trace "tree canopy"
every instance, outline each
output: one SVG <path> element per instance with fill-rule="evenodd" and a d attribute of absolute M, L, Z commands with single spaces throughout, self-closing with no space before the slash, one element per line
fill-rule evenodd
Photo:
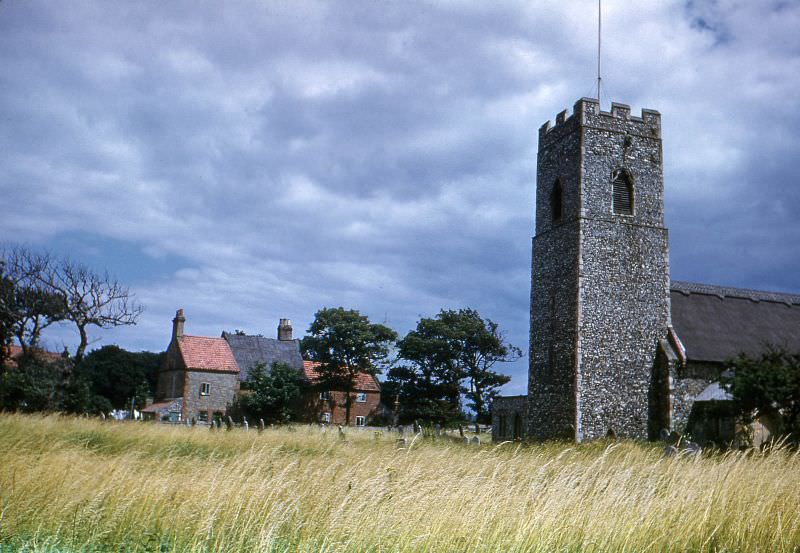
<path fill-rule="evenodd" d="M 461 417 L 460 399 L 463 392 L 475 414 L 477 422 L 488 422 L 491 399 L 510 378 L 493 370 L 494 364 L 516 360 L 522 354 L 519 349 L 506 342 L 496 323 L 482 317 L 473 309 L 455 310 L 443 310 L 434 318 L 421 318 L 415 328 L 398 342 L 399 357 L 406 362 L 390 370 L 389 379 L 398 391 L 402 411 L 401 416 L 405 421 L 412 419 L 445 424 Z"/>
<path fill-rule="evenodd" d="M 262 363 L 257 364 L 249 370 L 247 380 L 244 384 L 244 392 L 237 399 L 233 411 L 238 410 L 252 422 L 262 418 L 267 424 L 274 423 L 280 424 L 290 422 L 297 411 L 301 396 L 304 383 L 303 376 L 295 369 L 284 363 L 274 362 L 269 369 Z"/>
<path fill-rule="evenodd" d="M 728 362 L 721 381 L 722 386 L 733 396 L 736 412 L 743 423 L 748 424 L 760 415 L 772 415 L 781 421 L 780 433 L 788 436 L 795 443 L 800 443 L 800 353 L 791 353 L 782 348 L 770 347 L 767 352 L 757 358 L 742 354 Z"/>
<path fill-rule="evenodd" d="M 370 322 L 368 318 L 357 311 L 339 308 L 324 308 L 316 312 L 314 319 L 301 343 L 304 355 L 311 360 L 319 362 L 318 372 L 320 376 L 319 385 L 332 390 L 340 390 L 345 392 L 345 415 L 346 425 L 350 424 L 350 412 L 353 399 L 352 394 L 358 373 L 376 374 L 380 373 L 397 336 L 395 331 L 384 325 Z"/>

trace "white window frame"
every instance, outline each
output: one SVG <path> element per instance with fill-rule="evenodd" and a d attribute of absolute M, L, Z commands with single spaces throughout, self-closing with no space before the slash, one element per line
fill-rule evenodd
<path fill-rule="evenodd" d="M 355 419 L 355 425 L 358 426 L 366 426 L 366 417 L 364 416 L 356 416 Z"/>
<path fill-rule="evenodd" d="M 331 421 L 331 413 L 329 412 L 322 412 L 320 418 L 321 422 L 326 423 L 330 423 Z"/>
<path fill-rule="evenodd" d="M 367 394 L 364 392 L 360 392 L 356 394 L 356 402 L 363 403 L 367 402 Z"/>
<path fill-rule="evenodd" d="M 206 396 L 210 395 L 211 391 L 211 384 L 207 382 L 204 382 L 200 384 L 200 388 L 199 395 L 202 396 Z"/>

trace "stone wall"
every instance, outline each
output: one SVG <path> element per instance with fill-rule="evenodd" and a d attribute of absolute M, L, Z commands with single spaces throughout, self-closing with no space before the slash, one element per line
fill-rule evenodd
<path fill-rule="evenodd" d="M 497 442 L 506 440 L 521 439 L 525 439 L 527 435 L 526 423 L 527 419 L 528 396 L 521 395 L 519 396 L 502 396 L 494 398 L 492 405 L 492 441 Z"/>
<path fill-rule="evenodd" d="M 233 400 L 239 389 L 239 373 L 224 372 L 187 370 L 185 392 L 183 403 L 183 420 L 191 420 L 193 417 L 197 418 L 199 413 L 204 411 L 210 421 L 214 411 L 226 412 L 227 407 Z M 204 382 L 210 384 L 210 394 L 201 396 L 201 386 Z"/>

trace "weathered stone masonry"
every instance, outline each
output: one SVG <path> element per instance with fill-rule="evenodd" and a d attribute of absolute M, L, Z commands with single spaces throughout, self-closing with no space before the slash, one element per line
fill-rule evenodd
<path fill-rule="evenodd" d="M 670 324 L 669 298 L 668 238 L 663 219 L 663 178 L 659 113 L 643 109 L 641 117 L 631 117 L 629 107 L 613 103 L 611 113 L 601 112 L 597 100 L 584 98 L 576 102 L 573 114 L 560 113 L 553 128 L 548 122 L 539 131 L 536 203 L 536 235 L 533 241 L 528 431 L 533 438 L 593 439 L 604 436 L 611 428 L 617 436 L 644 438 L 648 436 L 648 402 L 658 341 L 666 336 Z M 615 214 L 612 201 L 612 174 L 624 169 L 633 183 L 633 214 Z M 557 180 L 562 188 L 561 215 L 554 209 L 553 190 Z"/>

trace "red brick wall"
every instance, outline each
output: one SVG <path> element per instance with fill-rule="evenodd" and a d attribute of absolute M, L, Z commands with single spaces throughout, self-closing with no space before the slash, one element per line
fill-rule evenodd
<path fill-rule="evenodd" d="M 323 422 L 323 413 L 330 413 L 330 424 L 338 424 L 345 425 L 346 412 L 345 403 L 345 392 L 335 391 L 329 393 L 329 400 L 320 400 L 320 391 L 308 393 L 305 403 L 305 417 L 308 422 Z M 366 402 L 356 402 L 358 392 L 353 392 L 352 397 L 350 415 L 350 425 L 355 426 L 357 421 L 356 417 L 361 416 L 365 417 L 367 426 L 372 424 L 374 418 L 378 413 L 380 398 L 380 393 L 376 391 L 364 392 L 366 396 Z"/>

